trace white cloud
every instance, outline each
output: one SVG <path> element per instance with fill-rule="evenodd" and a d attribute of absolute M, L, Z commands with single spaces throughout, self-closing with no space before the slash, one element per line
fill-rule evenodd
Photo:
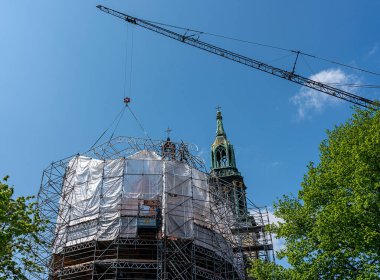
<path fill-rule="evenodd" d="M 321 112 L 325 107 L 335 105 L 341 101 L 341 100 L 335 97 L 329 95 L 306 87 L 302 87 L 299 92 L 290 99 L 291 102 L 298 107 L 298 115 L 300 119 L 310 118 L 310 112 L 315 111 Z M 349 84 L 358 83 L 359 81 L 358 77 L 344 73 L 341 69 L 329 69 L 320 71 L 320 72 L 309 77 L 309 79 L 319 82 L 330 84 L 335 87 L 348 91 L 352 92 L 352 90 L 344 86 L 334 85 L 337 84 Z"/>
<path fill-rule="evenodd" d="M 284 248 L 285 246 L 285 240 L 282 238 L 276 238 L 276 235 L 274 234 L 272 234 L 273 244 L 274 250 L 277 251 Z M 284 222 L 283 219 L 276 217 L 271 209 L 268 210 L 269 219 L 270 223 L 274 223 L 277 224 L 280 222 Z"/>
<path fill-rule="evenodd" d="M 373 55 L 377 52 L 379 48 L 379 44 L 377 43 L 376 42 L 368 53 L 368 56 L 372 56 Z"/>
<path fill-rule="evenodd" d="M 271 167 L 276 167 L 280 165 L 281 163 L 278 161 L 274 161 L 270 162 L 270 164 Z"/>

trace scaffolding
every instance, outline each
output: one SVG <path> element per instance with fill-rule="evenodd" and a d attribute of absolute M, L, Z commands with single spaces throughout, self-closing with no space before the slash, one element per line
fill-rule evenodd
<path fill-rule="evenodd" d="M 246 207 L 248 211 L 238 215 L 234 212 L 236 197 L 243 195 L 237 192 L 233 185 L 207 173 L 203 160 L 193 154 L 196 149 L 194 145 L 137 138 L 117 137 L 85 153 L 54 162 L 43 172 L 42 182 L 38 196 L 38 204 L 42 217 L 49 221 L 48 226 L 42 234 L 46 243 L 42 246 L 35 247 L 40 257 L 38 261 L 44 268 L 43 273 L 29 276 L 33 279 L 203 279 L 247 279 L 247 269 L 252 259 L 257 258 L 272 261 L 274 257 L 271 235 L 264 228 L 269 222 L 267 209 L 258 207 L 248 200 Z"/>

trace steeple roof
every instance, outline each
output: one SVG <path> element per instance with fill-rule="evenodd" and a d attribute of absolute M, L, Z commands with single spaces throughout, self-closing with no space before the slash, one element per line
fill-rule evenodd
<path fill-rule="evenodd" d="M 233 145 L 228 141 L 226 133 L 223 126 L 223 119 L 222 114 L 218 106 L 216 117 L 217 124 L 216 133 L 216 137 L 211 147 L 212 172 L 217 173 L 222 176 L 240 175 L 236 167 L 234 151 Z"/>
<path fill-rule="evenodd" d="M 222 119 L 223 119 L 220 109 L 218 108 L 216 119 L 217 119 L 217 128 L 216 135 L 218 136 L 222 136 L 226 137 L 226 134 L 224 130 Z"/>

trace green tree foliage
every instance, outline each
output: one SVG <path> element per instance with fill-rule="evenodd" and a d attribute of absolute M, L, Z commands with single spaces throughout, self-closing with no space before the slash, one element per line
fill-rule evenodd
<path fill-rule="evenodd" d="M 286 269 L 278 265 L 257 261 L 250 272 L 257 279 L 380 279 L 380 111 L 364 110 L 358 109 L 351 119 L 344 124 L 336 127 L 327 133 L 328 138 L 320 144 L 320 164 L 310 163 L 297 197 L 291 196 L 283 196 L 275 205 L 275 215 L 285 222 L 270 226 L 273 233 L 285 240 L 285 248 L 279 251 L 278 255 L 280 259 L 285 257 L 292 267 Z"/>
<path fill-rule="evenodd" d="M 35 204 L 29 201 L 34 197 L 23 197 L 13 198 L 14 191 L 12 187 L 8 186 L 7 181 L 8 177 L 5 177 L 0 183 L 0 279 L 27 279 L 24 273 L 32 273 L 42 270 L 36 263 L 37 256 L 34 252 L 31 244 L 42 244 L 43 241 L 39 238 L 38 234 L 44 227 L 44 223 L 40 218 Z"/>
<path fill-rule="evenodd" d="M 258 259 L 253 261 L 250 270 L 250 275 L 256 279 L 261 280 L 267 279 L 284 280 L 292 279 L 292 274 L 290 270 L 283 268 L 283 267 L 270 262 L 265 262 L 262 260 Z"/>

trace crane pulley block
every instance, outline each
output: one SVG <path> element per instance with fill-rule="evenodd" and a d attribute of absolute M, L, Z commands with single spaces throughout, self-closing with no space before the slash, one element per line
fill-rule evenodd
<path fill-rule="evenodd" d="M 125 97 L 123 101 L 127 106 L 131 101 L 132 100 L 128 97 Z"/>

